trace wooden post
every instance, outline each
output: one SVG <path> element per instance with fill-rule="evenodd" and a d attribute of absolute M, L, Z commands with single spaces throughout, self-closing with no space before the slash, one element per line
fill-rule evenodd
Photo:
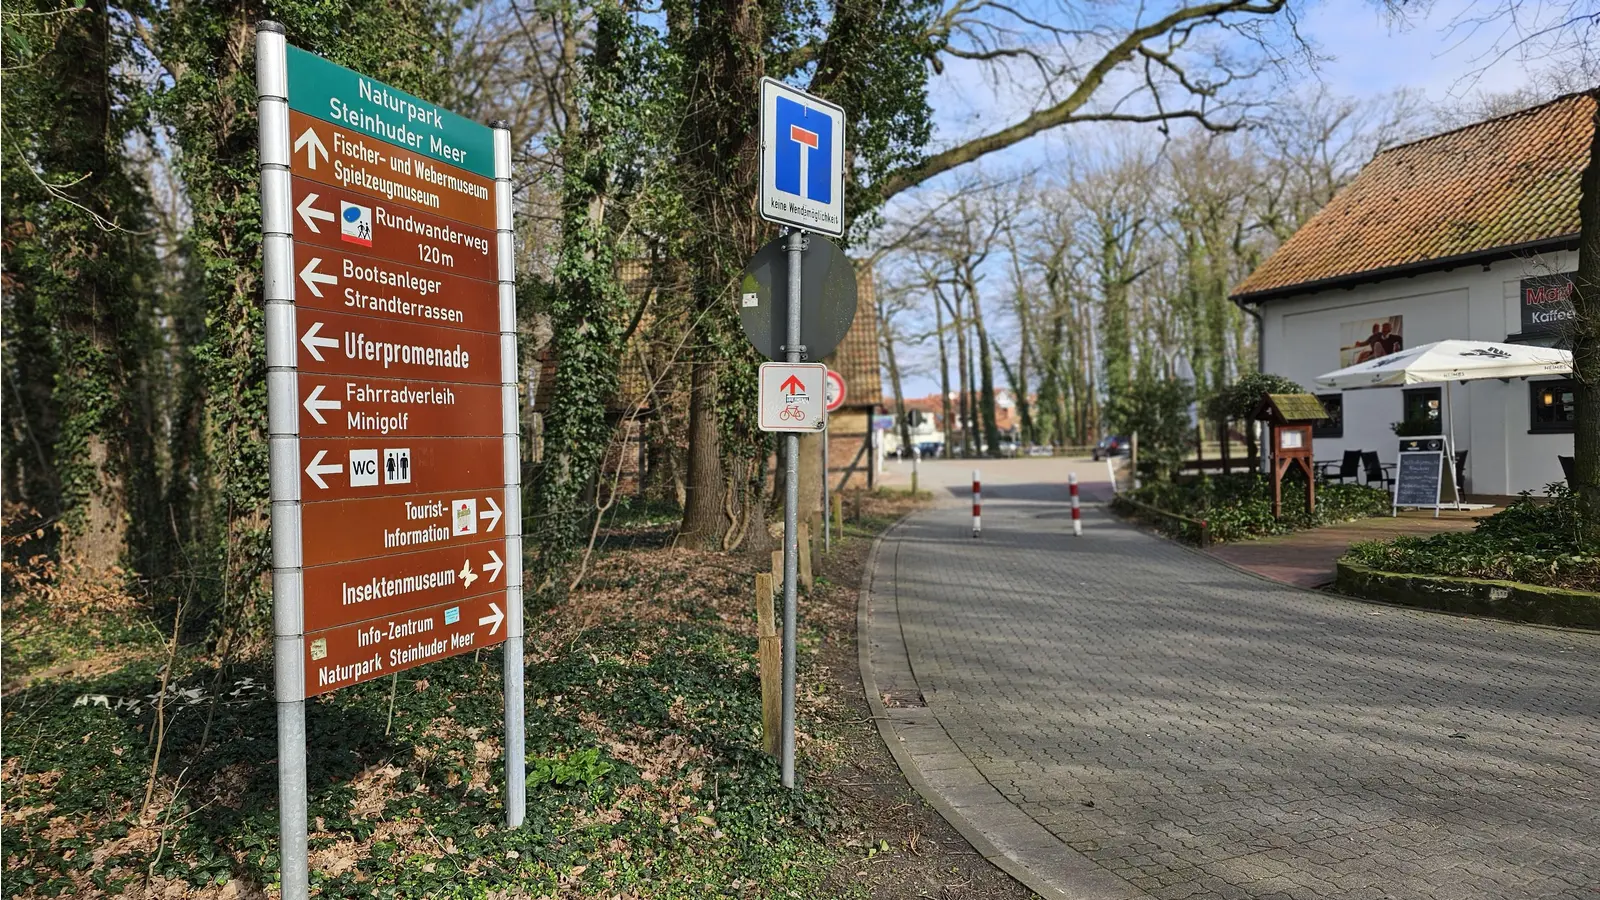
<path fill-rule="evenodd" d="M 781 725 L 781 648 L 780 637 L 776 629 L 774 607 L 775 581 L 769 573 L 758 573 L 756 577 L 756 596 L 758 635 L 759 673 L 761 689 L 763 747 L 769 755 L 778 756 Z"/>
<path fill-rule="evenodd" d="M 834 523 L 834 528 L 840 540 L 842 540 L 844 535 L 843 516 L 843 497 L 836 493 L 832 496 Z"/>
<path fill-rule="evenodd" d="M 799 585 L 809 592 L 814 584 L 812 572 L 811 544 L 810 529 L 806 522 L 799 523 L 798 545 L 799 557 L 798 561 L 799 577 Z"/>
<path fill-rule="evenodd" d="M 771 554 L 771 576 L 774 584 L 781 587 L 784 573 L 783 554 L 783 550 L 774 550 Z"/>

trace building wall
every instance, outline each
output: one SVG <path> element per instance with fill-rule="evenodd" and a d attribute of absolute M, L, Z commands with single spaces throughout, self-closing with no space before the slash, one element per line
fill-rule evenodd
<path fill-rule="evenodd" d="M 1402 316 L 1402 337 L 1407 348 L 1446 339 L 1502 341 L 1521 330 L 1520 279 L 1576 269 L 1577 255 L 1574 251 L 1498 262 L 1487 268 L 1476 264 L 1447 271 L 1289 297 L 1261 304 L 1264 370 L 1294 379 L 1311 392 L 1328 393 L 1314 385 L 1316 376 L 1339 369 L 1342 323 Z M 1564 479 L 1557 455 L 1572 455 L 1572 434 L 1530 434 L 1529 386 L 1525 381 L 1486 380 L 1449 385 L 1445 416 L 1453 409 L 1456 450 L 1467 450 L 1466 489 L 1474 494 L 1511 495 L 1527 489 L 1542 495 L 1546 484 Z M 1378 451 L 1383 462 L 1395 463 L 1399 446 L 1390 424 L 1402 420 L 1402 388 L 1380 388 L 1343 392 L 1343 438 L 1316 438 L 1314 453 L 1318 461 L 1339 459 L 1346 449 Z"/>
<path fill-rule="evenodd" d="M 839 490 L 842 479 L 844 490 L 866 489 L 868 485 L 868 471 L 874 460 L 871 449 L 861 453 L 869 438 L 872 407 L 851 407 L 847 406 L 830 415 L 828 432 L 829 491 Z M 850 472 L 852 461 L 856 464 L 854 471 Z"/>

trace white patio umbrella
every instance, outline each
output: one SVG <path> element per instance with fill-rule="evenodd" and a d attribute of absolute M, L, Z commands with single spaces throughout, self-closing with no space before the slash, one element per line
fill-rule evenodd
<path fill-rule="evenodd" d="M 1319 376 L 1315 380 L 1319 386 L 1340 389 L 1355 389 L 1483 379 L 1525 378 L 1531 376 L 1570 373 L 1572 356 L 1569 351 L 1528 345 L 1459 340 L 1445 340 L 1400 351 Z"/>
<path fill-rule="evenodd" d="M 1400 351 L 1319 376 L 1315 380 L 1320 387 L 1348 390 L 1443 382 L 1445 386 L 1450 459 L 1453 466 L 1455 449 L 1450 391 L 1450 382 L 1489 379 L 1526 378 L 1532 376 L 1566 374 L 1572 372 L 1572 357 L 1570 351 L 1529 345 L 1461 340 L 1444 340 Z M 1459 480 L 1453 478 L 1458 509 L 1460 504 Z"/>

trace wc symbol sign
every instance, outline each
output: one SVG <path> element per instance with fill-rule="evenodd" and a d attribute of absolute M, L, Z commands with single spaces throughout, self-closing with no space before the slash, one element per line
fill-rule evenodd
<path fill-rule="evenodd" d="M 410 452 L 408 448 L 384 449 L 384 484 L 410 484 L 412 471 Z"/>
<path fill-rule="evenodd" d="M 409 448 L 383 449 L 381 461 L 378 449 L 353 449 L 349 451 L 350 471 L 350 483 L 352 487 L 375 486 L 381 484 L 411 484 L 413 470 Z"/>

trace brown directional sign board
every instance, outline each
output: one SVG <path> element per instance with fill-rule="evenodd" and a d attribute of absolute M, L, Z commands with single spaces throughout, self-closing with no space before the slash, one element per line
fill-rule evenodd
<path fill-rule="evenodd" d="M 500 492 L 451 491 L 442 493 L 356 499 L 322 503 L 315 517 L 307 517 L 303 524 L 305 578 L 312 578 L 312 568 L 350 560 L 389 556 L 445 546 L 455 547 L 492 539 L 503 542 L 505 533 Z"/>
<path fill-rule="evenodd" d="M 316 695 L 505 640 L 507 572 L 505 427 L 496 206 L 491 131 L 290 48 L 288 96 L 299 449 L 306 695 Z"/>

